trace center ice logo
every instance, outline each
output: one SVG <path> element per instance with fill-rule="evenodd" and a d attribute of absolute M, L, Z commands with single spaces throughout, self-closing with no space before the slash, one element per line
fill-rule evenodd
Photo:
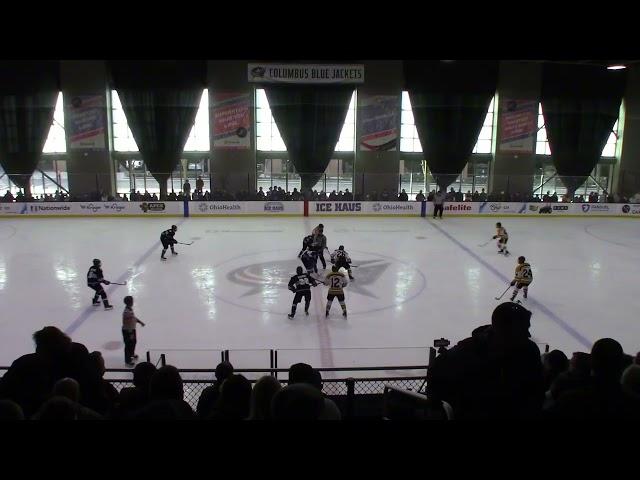
<path fill-rule="evenodd" d="M 223 271 L 228 264 L 228 269 L 224 275 L 228 283 L 241 287 L 233 297 L 223 298 L 216 294 L 214 295 L 221 300 L 239 307 L 279 314 L 284 305 L 288 306 L 292 299 L 287 287 L 290 278 L 301 263 L 297 258 L 290 258 L 290 252 L 274 251 L 243 255 L 215 267 Z M 423 274 L 411 264 L 401 261 L 371 253 L 349 251 L 357 267 L 352 270 L 356 280 L 349 282 L 345 290 L 350 311 L 362 313 L 386 309 L 412 300 L 424 290 L 426 282 Z M 312 295 L 326 299 L 326 287 L 320 285 L 312 290 Z M 327 262 L 328 269 L 324 273 L 318 260 L 319 273 L 312 275 L 322 279 L 331 267 L 331 263 Z M 264 261 L 253 263 L 249 257 L 256 257 Z M 265 261 L 264 257 L 273 257 Z"/>

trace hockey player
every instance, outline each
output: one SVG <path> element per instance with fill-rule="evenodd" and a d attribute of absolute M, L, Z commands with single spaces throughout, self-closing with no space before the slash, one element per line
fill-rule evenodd
<path fill-rule="evenodd" d="M 178 242 L 173 238 L 178 229 L 177 225 L 173 225 L 170 229 L 166 230 L 161 233 L 160 240 L 163 246 L 163 249 L 161 255 L 161 259 L 166 261 L 165 253 L 170 246 L 173 256 L 178 254 L 174 249 L 173 245 Z"/>
<path fill-rule="evenodd" d="M 500 222 L 496 223 L 497 234 L 493 236 L 493 239 L 498 239 L 497 248 L 498 246 L 498 253 L 507 256 L 510 254 L 506 246 L 509 237 L 507 232 L 505 228 L 504 229 Z"/>
<path fill-rule="evenodd" d="M 520 290 L 523 289 L 523 296 L 526 301 L 528 293 L 528 286 L 533 282 L 533 276 L 530 264 L 526 262 L 525 256 L 520 256 L 518 259 L 518 263 L 515 270 L 515 277 L 510 284 L 515 287 L 510 301 L 514 301 Z"/>
<path fill-rule="evenodd" d="M 314 239 L 312 235 L 308 235 L 303 238 L 303 245 L 301 250 L 298 255 L 298 258 L 301 258 L 305 250 L 310 249 L 312 248 Z"/>
<path fill-rule="evenodd" d="M 326 280 L 324 283 L 329 286 L 326 309 L 326 316 L 327 318 L 334 298 L 337 298 L 343 311 L 343 316 L 347 318 L 347 312 L 343 288 L 347 283 L 344 274 L 339 271 L 339 267 L 333 264 L 331 271 L 326 276 Z"/>
<path fill-rule="evenodd" d="M 317 283 L 313 277 L 311 277 L 309 273 L 304 273 L 302 267 L 298 266 L 296 270 L 296 275 L 292 276 L 288 284 L 288 289 L 295 293 L 294 299 L 291 308 L 291 313 L 287 315 L 289 319 L 294 318 L 297 306 L 304 297 L 305 303 L 305 315 L 309 315 L 308 311 L 311 299 L 311 286 L 315 287 Z"/>
<path fill-rule="evenodd" d="M 340 245 L 338 249 L 334 251 L 331 255 L 331 263 L 338 267 L 338 269 L 343 267 L 347 270 L 350 280 L 354 280 L 351 269 L 351 260 L 348 254 L 344 249 L 344 246 Z"/>
<path fill-rule="evenodd" d="M 317 252 L 319 258 L 323 266 L 323 269 L 326 269 L 326 262 L 324 258 L 324 250 L 327 249 L 327 241 L 326 237 L 323 233 L 323 225 L 321 224 L 313 230 L 313 245 Z"/>
<path fill-rule="evenodd" d="M 105 291 L 101 284 L 109 285 L 111 283 L 103 278 L 103 272 L 101 268 L 101 260 L 97 259 L 93 259 L 93 264 L 90 268 L 87 274 L 87 285 L 96 292 L 92 300 L 93 306 L 100 306 L 100 301 L 99 299 L 101 296 L 105 310 L 110 310 L 114 307 L 110 305 Z"/>
<path fill-rule="evenodd" d="M 317 273 L 317 252 L 311 247 L 303 251 L 299 256 L 302 262 L 306 269 L 308 274 Z"/>

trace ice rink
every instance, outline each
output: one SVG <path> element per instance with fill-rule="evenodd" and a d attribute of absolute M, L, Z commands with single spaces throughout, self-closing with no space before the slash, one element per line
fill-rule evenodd
<path fill-rule="evenodd" d="M 178 367 L 214 368 L 216 361 L 210 350 L 309 349 L 318 352 L 317 366 L 340 366 L 358 351 L 345 349 L 377 348 L 428 347 L 436 338 L 445 337 L 454 342 L 468 336 L 475 327 L 489 323 L 496 299 L 512 278 L 518 255 L 525 255 L 532 266 L 534 279 L 526 306 L 533 311 L 531 332 L 535 341 L 563 350 L 570 356 L 573 351 L 589 351 L 592 343 L 602 337 L 614 337 L 633 355 L 640 347 L 638 271 L 640 264 L 640 221 L 610 218 L 446 218 L 442 221 L 419 218 L 215 218 L 135 219 L 4 219 L 0 221 L 0 365 L 7 366 L 21 354 L 33 352 L 32 333 L 46 325 L 55 325 L 92 350 L 102 350 L 109 367 L 124 367 L 121 327 L 122 300 L 125 295 L 134 295 L 136 313 L 148 326 L 138 329 L 138 353 L 180 350 L 182 357 L 168 357 Z M 349 318 L 345 320 L 336 301 L 330 318 L 323 317 L 327 287 L 313 288 L 309 317 L 300 306 L 294 320 L 287 318 L 293 294 L 285 287 L 297 264 L 303 236 L 322 221 L 331 251 L 342 243 L 353 259 L 355 280 L 345 289 Z M 90 306 L 93 292 L 86 286 L 86 274 L 93 258 L 101 258 L 106 279 L 128 284 L 105 287 L 115 309 L 108 311 Z M 161 263 L 159 234 L 173 223 L 180 227 L 175 239 L 194 245 L 177 247 L 179 255 Z M 500 219 L 509 232 L 510 258 L 497 255 L 494 241 L 480 248 L 494 233 L 494 223 Z M 390 364 L 393 359 L 381 354 L 382 350 L 373 350 L 367 364 Z M 257 352 L 254 366 L 264 366 L 263 353 Z"/>

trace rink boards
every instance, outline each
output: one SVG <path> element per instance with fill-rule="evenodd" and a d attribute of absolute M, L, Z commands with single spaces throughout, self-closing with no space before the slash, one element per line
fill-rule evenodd
<path fill-rule="evenodd" d="M 54 202 L 32 203 L 0 203 L 0 217 L 133 217 L 266 216 L 361 216 L 384 217 L 425 217 L 433 215 L 433 203 L 426 202 L 290 201 L 246 201 L 217 201 L 157 202 Z M 444 216 L 469 217 L 498 216 L 503 217 L 513 217 L 522 216 L 542 218 L 563 217 L 584 217 L 588 216 L 628 218 L 640 218 L 640 204 L 588 203 L 471 202 L 446 202 L 444 208 Z"/>

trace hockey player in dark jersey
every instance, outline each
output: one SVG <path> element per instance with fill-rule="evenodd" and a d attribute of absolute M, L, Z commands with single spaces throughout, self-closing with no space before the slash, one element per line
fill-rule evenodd
<path fill-rule="evenodd" d="M 161 259 L 166 261 L 165 253 L 170 246 L 173 256 L 178 254 L 174 249 L 173 245 L 178 242 L 173 238 L 178 229 L 176 225 L 172 225 L 170 229 L 166 230 L 161 233 L 160 240 L 163 246 L 163 250 L 161 254 Z"/>
<path fill-rule="evenodd" d="M 313 235 L 308 235 L 303 238 L 303 245 L 301 250 L 298 255 L 298 258 L 301 258 L 306 249 L 311 249 L 314 243 L 314 239 Z"/>
<path fill-rule="evenodd" d="M 287 315 L 291 320 L 295 315 L 297 305 L 304 297 L 305 303 L 305 314 L 308 315 L 308 311 L 311 299 L 311 286 L 316 286 L 317 284 L 314 278 L 308 273 L 304 273 L 303 268 L 298 266 L 296 270 L 296 275 L 292 276 L 288 284 L 288 289 L 295 293 L 295 294 L 291 309 L 291 313 Z"/>
<path fill-rule="evenodd" d="M 354 277 L 352 276 L 351 263 L 351 259 L 348 254 L 344 249 L 344 246 L 340 245 L 338 249 L 334 251 L 331 255 L 331 262 L 339 268 L 344 268 L 348 271 L 349 279 L 354 280 Z"/>
<path fill-rule="evenodd" d="M 317 273 L 317 253 L 313 247 L 310 247 L 305 250 L 299 256 L 302 262 L 306 269 L 308 274 L 311 274 L 312 272 Z"/>
<path fill-rule="evenodd" d="M 87 285 L 96 292 L 92 300 L 93 306 L 99 306 L 100 304 L 99 298 L 101 297 L 105 310 L 110 310 L 114 307 L 110 305 L 105 291 L 101 284 L 109 285 L 111 283 L 104 279 L 101 267 L 101 261 L 98 259 L 94 259 L 93 264 L 90 268 L 87 274 Z"/>

